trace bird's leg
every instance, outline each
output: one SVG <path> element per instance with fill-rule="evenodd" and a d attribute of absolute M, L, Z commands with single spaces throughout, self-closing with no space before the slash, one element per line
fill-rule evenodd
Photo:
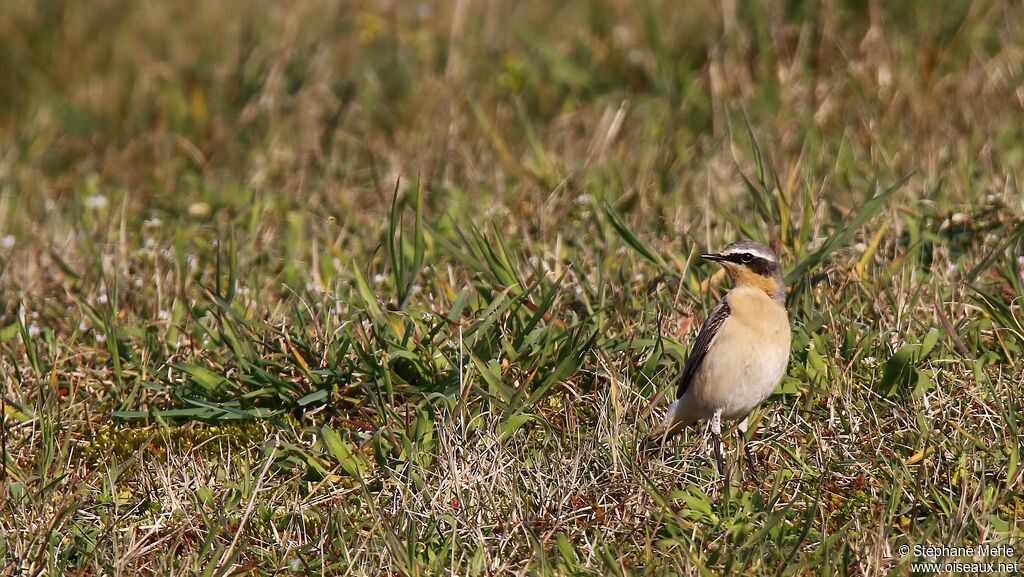
<path fill-rule="evenodd" d="M 750 476 L 756 483 L 758 480 L 755 464 L 746 439 L 746 435 L 749 425 L 748 420 L 749 416 L 742 418 L 737 428 L 743 448 L 743 452 Z"/>
<path fill-rule="evenodd" d="M 722 452 L 721 425 L 721 410 L 716 410 L 713 415 L 710 421 L 711 430 L 714 444 L 716 459 L 718 471 L 721 477 L 725 478 L 727 484 L 730 482 L 726 474 Z"/>

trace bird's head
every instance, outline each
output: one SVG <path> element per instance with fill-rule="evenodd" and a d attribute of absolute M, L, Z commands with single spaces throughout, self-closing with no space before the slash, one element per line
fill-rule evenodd
<path fill-rule="evenodd" d="M 737 287 L 750 287 L 760 289 L 777 301 L 785 302 L 785 287 L 781 269 L 776 256 L 766 245 L 749 240 L 731 243 L 718 253 L 700 254 L 701 258 L 721 264 L 732 278 Z"/>

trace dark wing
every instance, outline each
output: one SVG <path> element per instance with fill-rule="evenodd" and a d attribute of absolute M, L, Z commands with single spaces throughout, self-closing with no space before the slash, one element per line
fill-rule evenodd
<path fill-rule="evenodd" d="M 731 310 L 725 297 L 712 310 L 698 334 L 679 380 L 677 398 L 682 397 L 689 387 L 721 326 L 730 316 Z"/>

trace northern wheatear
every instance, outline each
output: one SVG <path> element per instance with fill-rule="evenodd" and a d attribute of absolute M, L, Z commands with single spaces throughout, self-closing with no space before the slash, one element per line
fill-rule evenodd
<path fill-rule="evenodd" d="M 734 286 L 713 309 L 700 331 L 680 376 L 676 401 L 671 404 L 663 421 L 650 432 L 649 441 L 663 441 L 697 420 L 710 419 L 719 475 L 726 477 L 721 445 L 722 420 L 739 420 L 738 431 L 743 439 L 748 427 L 748 415 L 770 395 L 785 373 L 789 357 L 791 340 L 790 326 L 785 304 L 785 285 L 777 258 L 767 246 L 747 239 L 728 245 L 720 254 L 702 254 L 701 258 L 720 263 L 733 279 Z M 752 471 L 753 462 L 744 441 L 744 453 Z"/>

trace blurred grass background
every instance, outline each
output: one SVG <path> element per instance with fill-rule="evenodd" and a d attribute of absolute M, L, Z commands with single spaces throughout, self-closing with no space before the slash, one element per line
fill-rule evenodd
<path fill-rule="evenodd" d="M 896 554 L 900 544 L 1020 544 L 1024 499 L 1021 495 L 1022 216 L 1024 6 L 1015 2 L 698 1 L 270 2 L 6 1 L 0 13 L 0 339 L 4 418 L 0 550 L 8 575 L 439 574 L 904 574 L 913 559 Z M 654 421 L 706 310 L 729 283 L 693 256 L 745 236 L 769 242 L 786 260 L 795 340 L 789 374 L 757 419 L 753 445 L 763 476 L 723 490 L 709 461 L 702 428 L 689 431 L 667 454 L 639 459 L 634 448 Z"/>

